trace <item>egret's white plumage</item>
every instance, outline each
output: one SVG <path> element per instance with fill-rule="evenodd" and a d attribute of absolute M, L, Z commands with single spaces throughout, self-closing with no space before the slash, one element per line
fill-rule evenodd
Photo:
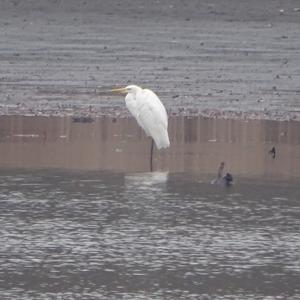
<path fill-rule="evenodd" d="M 141 87 L 134 85 L 130 85 L 124 88 L 111 90 L 115 92 L 127 93 L 125 100 L 126 105 L 128 109 L 148 136 L 152 137 L 158 149 L 165 148 L 169 147 L 170 143 L 168 133 L 168 117 L 165 108 L 160 100 L 156 94 L 152 91 L 148 89 L 142 89 Z"/>

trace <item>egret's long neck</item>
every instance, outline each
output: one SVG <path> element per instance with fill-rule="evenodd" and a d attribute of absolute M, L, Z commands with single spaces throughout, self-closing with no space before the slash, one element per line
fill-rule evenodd
<path fill-rule="evenodd" d="M 136 86 L 132 89 L 132 93 L 136 96 L 136 94 L 142 90 L 143 89 L 138 86 Z"/>
<path fill-rule="evenodd" d="M 133 88 L 129 94 L 128 92 L 128 96 L 133 99 L 136 100 L 137 98 L 137 94 L 141 91 L 143 90 L 139 87 L 137 85 L 134 89 Z"/>

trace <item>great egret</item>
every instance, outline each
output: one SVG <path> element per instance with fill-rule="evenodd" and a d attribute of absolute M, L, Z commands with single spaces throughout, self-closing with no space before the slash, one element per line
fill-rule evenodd
<path fill-rule="evenodd" d="M 151 145 L 151 155 L 150 160 L 151 172 L 152 170 L 152 164 L 153 142 L 154 139 L 157 149 L 168 148 L 170 144 L 168 133 L 168 117 L 164 106 L 156 94 L 152 91 L 148 89 L 142 89 L 141 87 L 134 85 L 128 85 L 127 87 L 121 88 L 111 90 L 111 92 L 122 93 L 127 94 L 125 98 L 125 102 L 128 109 L 135 118 L 139 124 L 145 132 L 147 136 L 149 136 L 153 139 Z"/>

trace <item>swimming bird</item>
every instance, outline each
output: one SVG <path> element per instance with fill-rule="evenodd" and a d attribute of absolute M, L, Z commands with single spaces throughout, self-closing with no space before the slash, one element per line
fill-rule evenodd
<path fill-rule="evenodd" d="M 225 186 L 231 186 L 233 183 L 233 177 L 230 173 L 226 173 L 226 174 L 224 177 L 223 175 L 225 164 L 225 162 L 221 162 L 219 167 L 218 169 L 217 178 L 213 179 L 211 182 L 211 184 L 215 184 Z"/>

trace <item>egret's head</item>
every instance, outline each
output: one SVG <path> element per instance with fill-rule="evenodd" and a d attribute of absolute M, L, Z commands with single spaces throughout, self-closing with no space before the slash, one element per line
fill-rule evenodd
<path fill-rule="evenodd" d="M 114 92 L 123 94 L 132 93 L 136 93 L 142 89 L 138 86 L 134 85 L 129 85 L 123 88 L 120 88 L 111 90 L 111 92 Z"/>

